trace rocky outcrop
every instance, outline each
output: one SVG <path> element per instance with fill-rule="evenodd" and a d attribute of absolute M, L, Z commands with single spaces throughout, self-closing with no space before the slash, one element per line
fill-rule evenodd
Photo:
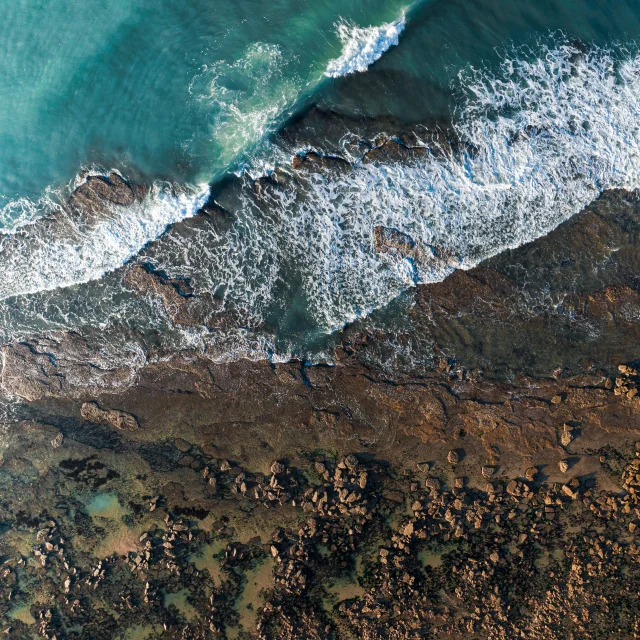
<path fill-rule="evenodd" d="M 312 151 L 304 153 L 299 153 L 294 156 L 292 160 L 292 168 L 297 171 L 313 173 L 325 173 L 335 171 L 344 172 L 349 170 L 351 166 L 347 160 L 336 156 L 323 155 L 317 152 Z"/>
<path fill-rule="evenodd" d="M 35 336 L 22 342 L 10 344 L 0 347 L 2 355 L 2 370 L 0 374 L 0 390 L 6 397 L 34 401 L 47 397 L 61 397 L 84 393 L 92 389 L 106 390 L 130 385 L 134 381 L 136 374 L 136 363 L 122 358 L 120 367 L 114 363 L 114 359 L 108 354 L 95 349 L 88 340 L 73 332 L 61 332 L 43 336 Z"/>
<path fill-rule="evenodd" d="M 142 296 L 149 296 L 158 299 L 165 312 L 174 324 L 186 326 L 194 326 L 205 323 L 212 309 L 211 303 L 207 311 L 206 305 L 199 297 L 194 295 L 194 291 L 188 281 L 170 278 L 158 273 L 148 266 L 140 264 L 134 264 L 127 269 L 123 277 L 123 284 Z"/>
<path fill-rule="evenodd" d="M 88 421 L 100 424 L 107 424 L 119 430 L 133 430 L 138 429 L 139 425 L 137 419 L 133 415 L 123 411 L 111 409 L 103 409 L 95 402 L 85 402 L 81 408 L 81 416 Z"/>
<path fill-rule="evenodd" d="M 380 226 L 374 227 L 374 240 L 376 252 L 385 253 L 394 252 L 404 257 L 413 257 L 414 254 L 415 242 L 410 236 L 396 229 Z"/>
<path fill-rule="evenodd" d="M 555 481 L 545 478 L 523 480 L 516 469 L 482 481 L 473 462 L 464 475 L 452 474 L 445 461 L 446 449 L 437 453 L 431 470 L 395 461 L 397 442 L 369 452 L 291 446 L 290 456 L 273 459 L 271 451 L 227 457 L 227 450 L 247 441 L 242 432 L 232 444 L 213 428 L 196 432 L 185 423 L 182 438 L 166 442 L 162 455 L 167 461 L 182 455 L 173 467 L 159 466 L 150 454 L 154 439 L 165 438 L 166 431 L 123 432 L 104 449 L 82 441 L 89 427 L 73 432 L 65 419 L 60 422 L 68 434 L 61 446 L 52 447 L 53 426 L 25 421 L 6 434 L 1 465 L 0 546 L 4 559 L 0 573 L 0 614 L 8 638 L 64 638 L 71 626 L 94 638 L 123 636 L 133 627 L 159 628 L 170 638 L 227 638 L 244 636 L 267 640 L 370 638 L 394 637 L 403 640 L 424 637 L 532 638 L 635 637 L 637 630 L 635 585 L 640 579 L 640 442 L 604 446 L 583 454 L 599 461 L 596 473 L 570 473 Z M 52 601 L 32 597 L 42 583 L 59 595 Z M 74 499 L 75 510 L 61 508 L 64 500 Z M 19 499 L 11 499 L 19 486 Z"/>
<path fill-rule="evenodd" d="M 148 187 L 127 181 L 118 173 L 112 172 L 107 176 L 91 175 L 86 178 L 85 182 L 78 186 L 69 198 L 69 205 L 76 212 L 85 214 L 89 213 L 94 214 L 104 211 L 105 207 L 114 205 L 120 207 L 129 206 L 144 199 L 148 191 Z"/>

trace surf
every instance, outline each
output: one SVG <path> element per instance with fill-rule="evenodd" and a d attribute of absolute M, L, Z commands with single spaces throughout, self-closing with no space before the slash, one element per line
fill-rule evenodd
<path fill-rule="evenodd" d="M 534 57 L 514 50 L 495 72 L 470 68 L 460 74 L 456 90 L 464 94 L 449 136 L 460 143 L 455 150 L 424 139 L 421 157 L 394 162 L 354 161 L 350 170 L 332 175 L 311 172 L 265 195 L 268 205 L 253 197 L 249 180 L 244 188 L 235 230 L 214 253 L 215 270 L 204 268 L 195 276 L 201 287 L 212 292 L 223 286 L 227 297 L 262 319 L 283 303 L 281 297 L 305 295 L 307 326 L 330 333 L 377 310 L 411 286 L 443 280 L 456 268 L 469 269 L 495 254 L 541 237 L 585 207 L 607 189 L 622 188 L 632 190 L 640 187 L 640 59 L 636 53 L 601 49 L 586 50 L 563 41 L 552 47 L 542 47 Z M 416 248 L 410 255 L 375 250 L 375 230 L 379 227 L 395 230 L 409 238 Z M 295 273 L 296 286 L 274 288 L 284 271 Z M 188 247 L 189 264 L 205 263 L 198 245 Z M 162 258 L 163 268 L 180 273 L 182 269 L 173 267 L 174 255 Z M 284 150 L 278 164 L 286 171 Z M 278 215 L 265 216 L 265 209 Z"/>
<path fill-rule="evenodd" d="M 209 190 L 208 185 L 183 189 L 178 194 L 167 184 L 155 183 L 141 202 L 128 206 L 104 205 L 97 220 L 90 221 L 70 214 L 68 209 L 58 204 L 56 214 L 22 226 L 12 233 L 6 233 L 0 237 L 0 260 L 3 276 L 0 280 L 0 299 L 43 292 L 100 279 L 107 273 L 121 266 L 164 232 L 168 226 L 188 217 L 194 216 L 207 199 Z"/>
<path fill-rule="evenodd" d="M 202 226 L 186 230 L 179 223 L 197 211 L 193 192 L 175 206 L 172 195 L 157 191 L 164 203 L 157 208 L 152 197 L 138 213 L 125 213 L 86 236 L 69 236 L 89 250 L 70 250 L 47 235 L 27 236 L 17 251 L 7 251 L 6 240 L 0 249 L 0 267 L 9 277 L 0 290 L 3 297 L 20 295 L 21 318 L 29 318 L 30 299 L 40 309 L 36 292 L 89 280 L 131 259 L 149 261 L 171 277 L 189 278 L 198 293 L 208 292 L 220 303 L 219 313 L 235 310 L 242 331 L 227 327 L 177 329 L 187 342 L 221 358 L 254 351 L 241 345 L 269 344 L 262 356 L 272 358 L 282 354 L 312 356 L 304 350 L 305 336 L 330 334 L 384 306 L 407 289 L 446 278 L 455 269 L 469 269 L 492 256 L 540 237 L 583 209 L 608 188 L 640 188 L 640 58 L 634 49 L 584 48 L 562 40 L 551 46 L 540 46 L 536 52 L 511 50 L 497 69 L 467 68 L 461 72 L 453 90 L 461 96 L 447 136 L 457 144 L 443 145 L 426 136 L 416 142 L 420 154 L 407 153 L 395 161 L 354 158 L 343 172 L 296 172 L 291 166 L 292 155 L 309 152 L 272 141 L 257 150 L 252 167 L 268 163 L 277 169 L 277 176 L 262 183 L 248 172 L 240 172 L 226 232 Z M 409 251 L 381 250 L 376 246 L 377 228 L 399 233 Z M 57 317 L 73 318 L 71 325 L 98 325 L 104 318 L 56 312 Z M 110 318 L 129 317 L 127 309 L 119 309 L 115 292 L 102 292 L 111 307 Z M 80 283 L 73 292 L 76 300 L 94 295 Z M 157 304 L 150 302 L 148 317 L 159 314 Z M 69 305 L 61 294 L 55 299 L 59 309 Z M 298 319 L 292 324 L 287 311 L 295 306 Z M 26 331 L 26 327 L 13 324 L 12 332 Z M 46 322 L 46 315 L 38 313 L 39 323 Z M 112 277 L 109 287 L 121 287 Z M 105 246 L 111 257 L 103 258 Z"/>
<path fill-rule="evenodd" d="M 330 61 L 325 72 L 326 76 L 332 78 L 342 77 L 357 72 L 365 72 L 371 65 L 382 57 L 390 48 L 398 45 L 400 36 L 406 26 L 406 17 L 404 13 L 394 21 L 380 26 L 360 27 L 348 22 L 338 22 L 336 26 L 337 33 L 343 47 L 342 54 L 337 58 Z"/>

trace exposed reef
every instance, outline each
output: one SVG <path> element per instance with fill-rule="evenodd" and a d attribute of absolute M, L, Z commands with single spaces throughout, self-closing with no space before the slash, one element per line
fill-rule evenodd
<path fill-rule="evenodd" d="M 545 237 L 434 284 L 421 284 L 395 302 L 334 336 L 330 365 L 242 360 L 220 363 L 205 349 L 166 350 L 153 344 L 135 358 L 116 361 L 105 350 L 99 331 L 47 332 L 2 345 L 0 385 L 6 411 L 0 463 L 0 618 L 7 637 L 92 640 L 119 638 L 400 639 L 427 638 L 639 638 L 638 591 L 640 587 L 640 376 L 637 368 L 640 308 L 640 207 L 635 194 L 613 190 Z M 188 278 L 170 277 L 151 262 L 132 261 L 116 273 L 129 295 L 151 301 L 176 327 L 209 327 L 238 320 Z M 145 191 L 114 175 L 87 179 L 70 201 L 97 216 L 102 201 L 126 207 Z M 439 247 L 422 247 L 408 233 L 377 225 L 370 240 L 377 251 L 412 260 L 456 260 Z M 225 190 L 214 193 L 197 216 L 174 225 L 173 232 L 194 233 L 203 225 L 224 234 L 233 213 Z M 294 157 L 293 172 L 345 172 L 346 160 L 310 153 Z M 394 141 L 377 143 L 369 152 L 371 161 L 397 162 L 414 149 Z M 255 182 L 252 195 L 265 201 L 290 178 L 285 171 Z"/>

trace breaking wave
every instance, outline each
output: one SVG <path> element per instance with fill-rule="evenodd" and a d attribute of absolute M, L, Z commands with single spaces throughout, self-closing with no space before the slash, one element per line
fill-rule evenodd
<path fill-rule="evenodd" d="M 263 357 L 318 356 L 301 346 L 310 332 L 325 335 L 380 308 L 412 285 L 442 280 L 456 268 L 470 268 L 492 255 L 537 239 L 583 209 L 608 188 L 640 188 L 640 57 L 634 50 L 583 50 L 569 42 L 505 57 L 499 70 L 469 69 L 460 74 L 458 89 L 466 94 L 453 124 L 452 144 L 425 139 L 412 154 L 400 154 L 397 161 L 372 161 L 370 156 L 333 172 L 293 171 L 290 154 L 301 151 L 274 144 L 262 147 L 256 165 L 267 160 L 279 168 L 268 179 L 257 183 L 247 174 L 232 188 L 224 230 L 211 224 L 181 223 L 144 248 L 138 259 L 148 261 L 170 277 L 189 278 L 198 293 L 209 292 L 217 307 L 197 326 L 180 329 L 189 345 L 205 349 L 215 360 L 261 352 Z M 89 231 L 70 229 L 64 242 L 30 226 L 0 243 L 0 296 L 37 291 L 95 277 L 128 259 L 170 223 L 194 214 L 206 193 L 177 196 L 159 188 L 138 211 L 125 210 Z M 97 283 L 76 288 L 73 303 L 63 296 L 26 296 L 10 301 L 13 310 L 0 309 L 0 317 L 22 317 L 11 326 L 12 334 L 28 329 L 36 316 L 40 326 L 67 327 L 70 317 L 74 326 L 101 326 L 108 306 L 112 318 L 127 318 L 130 325 L 147 314 L 151 326 L 162 309 L 151 299 L 147 311 L 114 308 L 122 283 L 115 275 L 102 281 L 99 295 L 109 302 L 96 308 Z M 209 321 L 217 313 L 230 320 L 226 324 Z M 58 324 L 51 322 L 54 306 Z"/>
<path fill-rule="evenodd" d="M 187 217 L 194 216 L 208 196 L 208 185 L 177 194 L 167 185 L 155 184 L 143 202 L 127 207 L 112 206 L 108 214 L 91 221 L 79 219 L 58 205 L 53 209 L 55 213 L 19 228 L 13 233 L 0 235 L 0 261 L 2 276 L 0 280 L 0 299 L 50 290 L 95 280 L 121 266 L 147 244 L 160 236 L 169 225 Z"/>
<path fill-rule="evenodd" d="M 456 119 L 453 138 L 463 143 L 452 147 L 425 141 L 422 157 L 394 162 L 359 161 L 348 171 L 329 176 L 317 172 L 289 179 L 283 167 L 279 184 L 256 199 L 248 182 L 232 231 L 217 245 L 204 237 L 181 248 L 189 265 L 206 265 L 197 271 L 176 266 L 177 252 L 157 250 L 162 268 L 193 277 L 204 290 L 219 291 L 259 319 L 273 317 L 275 309 L 303 305 L 305 323 L 328 333 L 388 303 L 402 291 L 419 283 L 440 281 L 457 268 L 470 268 L 492 255 L 538 238 L 581 210 L 605 190 L 613 188 L 634 189 L 640 187 L 640 56 L 596 49 L 586 53 L 570 43 L 540 51 L 536 57 L 506 57 L 497 73 L 471 68 L 460 75 L 460 86 L 468 96 Z M 400 234 L 406 250 L 376 251 L 376 227 Z"/>
<path fill-rule="evenodd" d="M 379 59 L 393 46 L 397 46 L 399 42 L 399 37 L 406 25 L 406 20 L 404 14 L 394 21 L 377 27 L 362 28 L 346 22 L 337 23 L 337 32 L 343 47 L 341 56 L 329 62 L 325 73 L 327 77 L 337 78 L 353 73 L 366 71 L 368 67 Z"/>

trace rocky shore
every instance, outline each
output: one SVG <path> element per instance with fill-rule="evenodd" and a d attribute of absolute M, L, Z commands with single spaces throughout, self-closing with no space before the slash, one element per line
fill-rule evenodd
<path fill-rule="evenodd" d="M 470 638 L 637 638 L 640 634 L 637 601 L 640 578 L 640 429 L 635 369 L 623 367 L 618 376 L 500 385 L 475 381 L 463 373 L 445 370 L 420 384 L 396 385 L 343 372 L 345 378 L 305 373 L 292 364 L 248 372 L 245 366 L 211 373 L 207 390 L 195 379 L 159 389 L 158 380 L 130 390 L 128 396 L 100 400 L 101 405 L 60 400 L 33 404 L 7 434 L 0 473 L 3 494 L 0 542 L 3 560 L 0 600 L 4 631 L 12 638 Z M 373 412 L 387 421 L 384 429 L 372 423 Z"/>
<path fill-rule="evenodd" d="M 336 342 L 332 366 L 260 361 L 214 362 L 203 352 L 155 353 L 136 368 L 107 359 L 95 334 L 54 332 L 3 345 L 0 386 L 6 409 L 0 464 L 0 629 L 9 638 L 143 639 L 258 638 L 262 639 L 503 638 L 640 638 L 640 407 L 638 357 L 640 210 L 635 193 L 610 192 L 546 237 L 433 285 L 421 285 L 402 297 L 403 325 L 389 323 L 386 309 L 345 329 Z M 172 279 L 148 264 L 132 263 L 121 270 L 128 290 L 154 300 L 177 326 L 210 324 L 213 302 L 184 280 Z M 73 199 L 95 216 L 101 198 L 120 207 L 145 193 L 116 175 L 81 186 Z M 376 249 L 422 259 L 415 240 L 388 227 L 375 229 Z M 295 171 L 344 171 L 343 161 L 310 154 L 293 159 Z M 391 140 L 374 146 L 371 161 L 390 162 L 419 151 Z M 228 212 L 212 199 L 192 224 L 224 225 Z M 256 197 L 274 184 L 256 182 Z"/>

